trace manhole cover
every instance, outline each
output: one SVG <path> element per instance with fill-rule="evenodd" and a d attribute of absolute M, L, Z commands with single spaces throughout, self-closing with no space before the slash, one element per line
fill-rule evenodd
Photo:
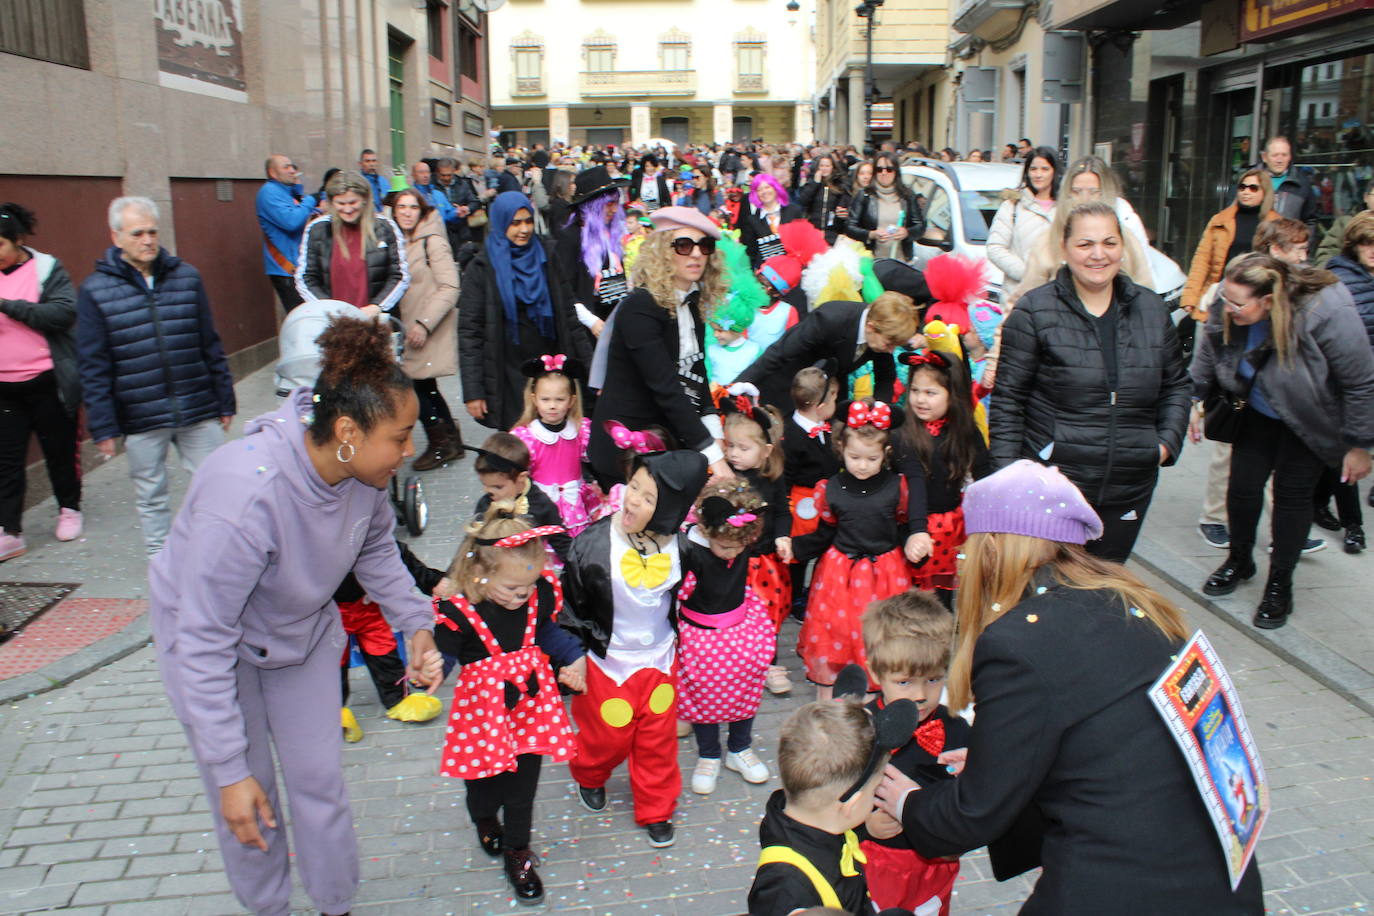
<path fill-rule="evenodd" d="M 78 588 L 78 584 L 0 582 L 0 644 L 15 636 L 17 631 L 55 605 Z"/>

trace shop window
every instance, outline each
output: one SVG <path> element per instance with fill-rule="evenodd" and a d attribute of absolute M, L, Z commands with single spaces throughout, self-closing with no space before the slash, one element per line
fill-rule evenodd
<path fill-rule="evenodd" d="M 90 69 L 83 0 L 6 0 L 0 13 L 0 51 L 53 63 L 85 69 Z"/>

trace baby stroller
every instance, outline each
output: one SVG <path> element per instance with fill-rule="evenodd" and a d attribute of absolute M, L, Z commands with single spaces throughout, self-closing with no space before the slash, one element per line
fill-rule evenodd
<path fill-rule="evenodd" d="M 316 341 L 335 315 L 363 318 L 363 313 L 353 305 L 337 300 L 316 300 L 303 303 L 289 312 L 279 332 L 279 358 L 275 370 L 276 395 L 286 398 L 296 387 L 313 386 L 319 375 L 320 359 Z M 390 496 L 398 519 L 414 538 L 422 535 L 427 525 L 428 511 L 420 478 L 411 474 L 402 481 L 393 476 L 390 485 Z M 396 340 L 399 359 L 401 339 L 398 331 L 392 334 Z M 396 326 L 397 320 L 391 316 L 390 321 Z"/>

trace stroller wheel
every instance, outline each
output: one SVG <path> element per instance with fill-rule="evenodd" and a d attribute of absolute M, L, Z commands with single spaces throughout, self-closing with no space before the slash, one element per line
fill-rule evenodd
<path fill-rule="evenodd" d="M 428 520 L 428 507 L 424 496 L 422 483 L 418 476 L 411 476 L 406 479 L 404 486 L 403 511 L 403 520 L 410 534 L 417 537 L 423 534 Z"/>

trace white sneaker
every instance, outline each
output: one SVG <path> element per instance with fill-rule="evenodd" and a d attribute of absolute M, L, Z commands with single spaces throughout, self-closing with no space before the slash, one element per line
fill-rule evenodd
<path fill-rule="evenodd" d="M 692 775 L 691 788 L 694 793 L 702 795 L 709 795 L 715 790 L 722 761 L 718 758 L 699 758 Z"/>
<path fill-rule="evenodd" d="M 751 748 L 747 748 L 739 753 L 727 752 L 724 762 L 726 768 L 739 773 L 748 783 L 759 784 L 766 782 L 770 777 L 770 772 L 768 768 L 757 756 Z"/>
<path fill-rule="evenodd" d="M 785 695 L 791 692 L 793 685 L 784 666 L 776 665 L 770 665 L 767 670 L 765 682 L 766 687 L 771 694 L 778 695 Z"/>

